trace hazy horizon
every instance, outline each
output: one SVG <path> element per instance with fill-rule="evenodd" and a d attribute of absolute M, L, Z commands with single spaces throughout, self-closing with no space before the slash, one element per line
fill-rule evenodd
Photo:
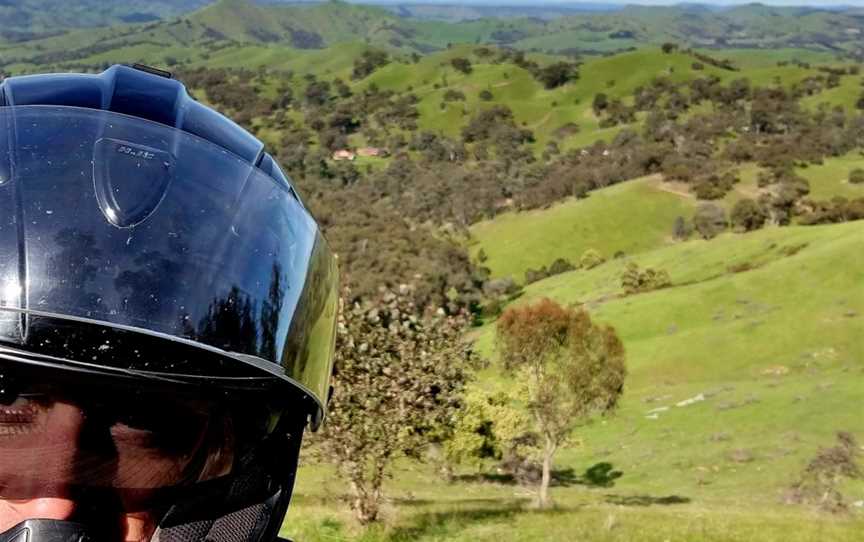
<path fill-rule="evenodd" d="M 544 6 L 567 7 L 577 7 L 581 5 L 588 5 L 595 6 L 599 4 L 620 5 L 643 5 L 666 6 L 685 4 L 700 4 L 716 6 L 729 6 L 753 4 L 761 4 L 773 6 L 812 7 L 816 8 L 833 7 L 864 7 L 864 0 L 762 0 L 758 1 L 748 0 L 716 0 L 706 1 L 702 0 L 693 2 L 673 0 L 608 0 L 602 1 L 546 0 L 540 1 L 520 0 L 375 0 L 346 0 L 351 3 L 362 4 L 425 4 L 491 6 L 516 6 L 539 7 Z"/>

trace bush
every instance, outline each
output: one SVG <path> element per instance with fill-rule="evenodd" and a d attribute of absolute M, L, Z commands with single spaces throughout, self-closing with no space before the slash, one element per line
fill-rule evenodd
<path fill-rule="evenodd" d="M 530 284 L 544 279 L 549 277 L 571 271 L 577 268 L 570 262 L 563 258 L 557 258 L 547 270 L 546 266 L 541 267 L 539 270 L 531 269 L 526 270 L 525 277 L 525 285 Z"/>
<path fill-rule="evenodd" d="M 864 169 L 856 168 L 850 172 L 849 179 L 849 183 L 854 184 L 864 184 Z"/>
<path fill-rule="evenodd" d="M 654 290 L 670 286 L 671 280 L 667 271 L 660 269 L 647 268 L 643 269 L 639 268 L 638 264 L 632 261 L 627 263 L 624 271 L 621 277 L 621 285 L 627 295 Z"/>
<path fill-rule="evenodd" d="M 673 237 L 677 240 L 685 240 L 689 238 L 692 233 L 692 226 L 689 225 L 686 220 L 683 216 L 678 216 L 675 220 L 673 226 Z"/>
<path fill-rule="evenodd" d="M 722 208 L 715 204 L 707 203 L 699 206 L 696 211 L 693 220 L 694 227 L 704 239 L 712 239 L 722 232 L 727 228 L 727 220 L 725 212 Z"/>
<path fill-rule="evenodd" d="M 466 75 L 472 73 L 473 69 L 471 62 L 467 59 L 462 57 L 458 57 L 451 59 L 451 64 L 454 69 Z"/>
<path fill-rule="evenodd" d="M 479 98 L 483 101 L 492 101 L 494 98 L 492 92 L 487 89 L 485 89 L 479 93 Z"/>
<path fill-rule="evenodd" d="M 544 266 L 537 270 L 530 268 L 526 270 L 525 275 L 525 283 L 526 285 L 534 283 L 544 279 L 548 277 L 549 275 L 548 269 Z"/>
<path fill-rule="evenodd" d="M 845 479 L 860 479 L 864 477 L 864 473 L 859 463 L 861 452 L 853 435 L 846 432 L 838 432 L 837 437 L 837 444 L 833 447 L 820 449 L 815 457 L 808 463 L 799 480 L 790 489 L 786 497 L 787 503 L 814 505 L 825 511 L 836 513 L 846 511 L 848 506 L 838 488 Z"/>
<path fill-rule="evenodd" d="M 445 102 L 464 101 L 466 98 L 463 92 L 453 89 L 448 89 L 444 94 L 443 99 Z"/>
<path fill-rule="evenodd" d="M 550 276 L 560 274 L 574 270 L 575 266 L 567 260 L 563 258 L 557 258 L 552 264 L 549 269 Z"/>
<path fill-rule="evenodd" d="M 732 225 L 734 228 L 745 231 L 752 231 L 763 227 L 768 218 L 768 214 L 764 207 L 754 200 L 745 198 L 738 201 L 733 208 L 730 216 Z"/>
<path fill-rule="evenodd" d="M 485 294 L 491 296 L 512 296 L 517 294 L 521 291 L 521 287 L 510 277 L 506 277 L 489 281 L 485 283 L 483 289 Z"/>
<path fill-rule="evenodd" d="M 591 269 L 600 265 L 605 262 L 605 258 L 596 250 L 592 248 L 588 248 L 582 255 L 580 259 L 580 267 L 584 269 Z"/>

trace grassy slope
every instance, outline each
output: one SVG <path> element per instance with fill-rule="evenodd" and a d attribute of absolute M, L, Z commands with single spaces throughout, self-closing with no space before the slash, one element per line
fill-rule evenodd
<path fill-rule="evenodd" d="M 528 286 L 524 301 L 547 295 L 564 302 L 587 301 L 596 319 L 614 324 L 626 345 L 630 375 L 622 406 L 616 417 L 578 431 L 580 444 L 560 451 L 555 467 L 580 473 L 604 461 L 623 474 L 610 487 L 588 487 L 578 484 L 552 489 L 559 508 L 547 514 L 528 510 L 529 491 L 517 487 L 465 480 L 445 486 L 430 468 L 404 463 L 389 484 L 388 529 L 364 533 L 361 540 L 443 540 L 750 541 L 856 540 L 864 523 L 860 514 L 837 519 L 780 504 L 782 494 L 819 447 L 830 444 L 837 429 L 864 434 L 864 421 L 857 407 L 864 399 L 864 345 L 859 336 L 864 313 L 864 243 L 860 222 L 820 227 L 775 228 L 744 235 L 727 234 L 716 240 L 683 243 L 634 256 L 640 264 L 668 268 L 675 284 L 670 289 L 624 298 L 618 297 L 617 277 L 624 262 L 613 261 L 588 272 L 576 271 Z M 355 539 L 349 518 L 334 505 L 344 490 L 327 467 L 312 465 L 302 469 L 297 500 L 283 532 L 313 541 Z M 479 349 L 491 357 L 492 326 L 480 329 Z M 852 501 L 864 497 L 864 483 L 854 482 L 842 488 Z M 497 375 L 481 379 L 477 385 L 507 389 L 511 384 Z M 729 264 L 751 262 L 753 271 L 729 273 Z M 674 404 L 702 393 L 706 400 L 678 408 Z M 784 376 L 766 375 L 766 369 L 780 365 L 789 370 Z M 669 406 L 654 419 L 648 411 Z"/>
<path fill-rule="evenodd" d="M 586 200 L 571 199 L 545 210 L 504 214 L 493 220 L 476 224 L 471 230 L 475 243 L 472 247 L 475 255 L 482 247 L 489 259 L 483 264 L 490 268 L 496 277 L 511 276 L 518 281 L 523 280 L 525 270 L 551 264 L 559 256 L 576 263 L 587 248 L 595 248 L 608 258 L 619 251 L 632 254 L 665 245 L 670 234 L 672 223 L 677 216 L 691 216 L 695 205 L 693 200 L 663 191 L 658 179 L 653 177 L 624 183 L 592 193 Z"/>
<path fill-rule="evenodd" d="M 524 301 L 547 295 L 561 302 L 587 302 L 595 318 L 613 324 L 625 342 L 631 371 L 627 399 L 618 420 L 586 430 L 587 448 L 564 453 L 574 459 L 586 455 L 599 461 L 603 451 L 621 447 L 621 468 L 638 471 L 636 488 L 648 483 L 651 491 L 674 491 L 678 483 L 687 486 L 687 493 L 701 493 L 703 498 L 736 500 L 747 498 L 763 500 L 781 489 L 816 444 L 830 439 L 830 432 L 846 428 L 860 434 L 864 431 L 864 419 L 853 405 L 864 399 L 864 365 L 864 342 L 859 338 L 864 305 L 864 240 L 859 222 L 832 226 L 771 229 L 745 235 L 726 235 L 712 242 L 693 241 L 634 257 L 638 264 L 666 268 L 674 281 L 671 289 L 623 298 L 617 281 L 624 262 L 613 261 L 586 273 L 578 271 L 554 277 L 527 287 Z M 697 487 L 695 466 L 723 463 L 722 452 L 741 447 L 749 449 L 766 461 L 759 470 L 753 465 L 731 473 L 732 465 L 723 465 L 722 475 L 708 472 L 711 482 L 707 488 Z M 645 418 L 648 409 L 669 405 L 700 393 L 715 394 L 703 403 L 662 413 L 657 421 Z M 781 364 L 791 371 L 786 377 L 765 377 L 762 371 Z M 484 352 L 491 353 L 492 328 L 485 329 L 479 342 Z M 740 273 L 729 272 L 729 266 L 749 262 L 755 269 Z M 708 437 L 717 432 L 731 433 L 728 441 L 712 443 Z M 680 472 L 686 480 L 651 473 Z M 647 397 L 666 397 L 648 406 Z M 621 437 L 628 431 L 638 432 L 638 438 Z M 742 405 L 724 411 L 722 403 Z M 793 449 L 778 456 L 783 445 Z M 751 395 L 757 402 L 745 404 Z"/>
<path fill-rule="evenodd" d="M 577 82 L 552 90 L 546 90 L 525 70 L 516 66 L 483 63 L 474 58 L 474 71 L 469 75 L 460 74 L 448 66 L 450 59 L 457 56 L 472 56 L 473 46 L 464 45 L 426 56 L 416 66 L 394 63 L 379 70 L 361 84 L 374 83 L 382 88 L 403 91 L 410 87 L 420 96 L 421 128 L 456 136 L 475 111 L 489 105 L 479 100 L 479 92 L 487 88 L 493 93 L 495 103 L 504 103 L 513 110 L 517 122 L 535 131 L 538 149 L 554 138 L 564 149 L 587 145 L 598 139 L 611 139 L 622 128 L 600 129 L 590 103 L 599 91 L 613 97 L 628 98 L 637 86 L 643 85 L 656 76 L 665 75 L 676 81 L 686 81 L 698 75 L 715 74 L 722 77 L 725 72 L 711 67 L 697 73 L 691 69 L 692 58 L 683 54 L 663 54 L 655 47 L 608 57 L 589 58 L 580 69 L 581 77 Z M 444 94 L 449 87 L 465 93 L 467 101 L 447 104 L 443 111 L 440 106 Z M 581 132 L 563 141 L 553 136 L 555 130 L 568 123 L 578 124 Z"/>
<path fill-rule="evenodd" d="M 848 198 L 864 197 L 864 185 L 853 185 L 848 182 L 849 175 L 852 170 L 858 168 L 864 169 L 864 154 L 857 151 L 853 152 L 841 157 L 826 159 L 822 165 L 812 166 L 797 169 L 798 174 L 808 179 L 811 187 L 810 197 L 815 200 L 826 200 L 838 195 Z"/>

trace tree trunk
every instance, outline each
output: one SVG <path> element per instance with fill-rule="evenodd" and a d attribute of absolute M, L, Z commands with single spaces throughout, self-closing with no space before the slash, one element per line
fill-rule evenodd
<path fill-rule="evenodd" d="M 359 523 L 363 525 L 367 525 L 378 520 L 379 510 L 378 491 L 367 492 L 357 481 L 352 481 L 351 486 L 353 495 L 352 504 L 352 508 Z"/>
<path fill-rule="evenodd" d="M 549 497 L 549 488 L 551 480 L 551 471 L 552 461 L 555 451 L 555 447 L 551 440 L 547 438 L 543 455 L 542 474 L 541 483 L 538 494 L 538 501 L 537 503 L 539 508 L 547 508 L 551 505 L 551 501 Z"/>

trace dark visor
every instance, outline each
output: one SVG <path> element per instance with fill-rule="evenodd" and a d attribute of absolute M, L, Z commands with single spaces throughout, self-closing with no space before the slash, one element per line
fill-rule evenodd
<path fill-rule="evenodd" d="M 288 184 L 271 177 L 222 148 L 190 134 L 152 122 L 105 111 L 52 106 L 0 107 L 0 344 L 22 350 L 38 362 L 62 360 L 85 367 L 182 377 L 248 379 L 279 377 L 322 407 L 326 399 L 331 363 L 337 299 L 337 280 L 334 260 L 313 221 Z"/>

